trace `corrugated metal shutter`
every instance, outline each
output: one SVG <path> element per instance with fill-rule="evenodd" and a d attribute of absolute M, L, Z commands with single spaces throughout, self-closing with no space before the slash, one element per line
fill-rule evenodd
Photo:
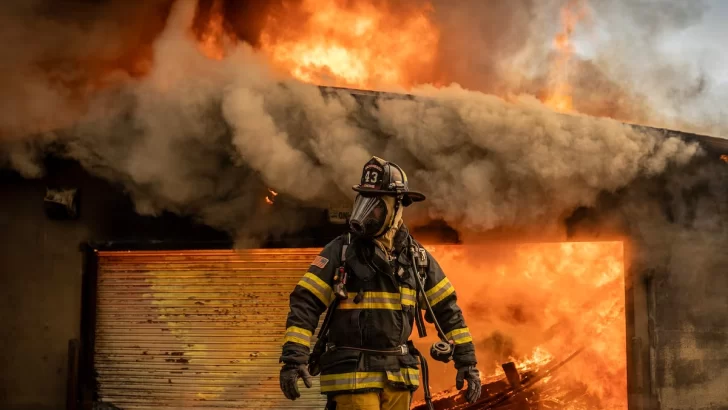
<path fill-rule="evenodd" d="M 275 249 L 234 251 L 99 252 L 98 293 L 95 364 L 100 398 L 123 409 L 199 409 L 222 408 L 267 409 L 323 409 L 324 402 L 317 383 L 311 390 L 301 386 L 303 397 L 293 402 L 285 399 L 280 391 L 278 377 L 280 366 L 278 362 L 288 308 L 288 295 L 320 249 Z"/>

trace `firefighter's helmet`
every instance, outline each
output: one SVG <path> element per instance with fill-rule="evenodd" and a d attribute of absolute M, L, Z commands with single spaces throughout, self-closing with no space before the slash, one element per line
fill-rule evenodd
<path fill-rule="evenodd" d="M 374 156 L 364 165 L 360 183 L 351 187 L 356 191 L 363 195 L 388 195 L 401 197 L 403 206 L 408 206 L 415 202 L 423 201 L 426 197 L 422 193 L 410 190 L 405 172 L 396 164 Z"/>

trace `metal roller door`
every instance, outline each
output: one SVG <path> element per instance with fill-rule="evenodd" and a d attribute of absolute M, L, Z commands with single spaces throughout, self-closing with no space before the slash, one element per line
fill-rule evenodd
<path fill-rule="evenodd" d="M 325 404 L 317 384 L 311 389 L 301 388 L 303 397 L 292 402 L 285 399 L 280 391 L 278 377 L 280 348 L 285 329 L 289 293 L 308 268 L 319 249 L 234 250 L 209 251 L 98 252 L 98 280 L 95 366 L 100 400 L 125 409 L 201 409 L 224 408 L 267 409 L 321 409 Z"/>

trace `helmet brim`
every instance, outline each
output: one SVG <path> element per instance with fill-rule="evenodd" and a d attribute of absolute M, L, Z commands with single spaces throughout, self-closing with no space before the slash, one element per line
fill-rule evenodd
<path fill-rule="evenodd" d="M 403 204 L 406 206 L 410 205 L 411 203 L 424 201 L 427 197 L 425 195 L 419 192 L 413 191 L 403 192 Z M 393 196 L 398 195 L 394 191 L 373 189 L 367 188 L 363 188 L 359 185 L 355 185 L 351 187 L 355 191 L 361 193 L 373 195 L 386 195 Z"/>

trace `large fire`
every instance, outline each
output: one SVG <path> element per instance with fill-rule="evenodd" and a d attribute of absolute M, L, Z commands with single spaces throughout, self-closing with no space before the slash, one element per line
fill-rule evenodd
<path fill-rule="evenodd" d="M 365 0 L 354 2 L 342 0 L 301 0 L 282 2 L 265 16 L 257 46 L 276 69 L 307 83 L 364 89 L 410 88 L 424 83 L 439 84 L 446 79 L 437 78 L 436 60 L 440 51 L 440 29 L 432 18 L 433 5 L 426 1 L 414 3 Z M 561 9 L 561 29 L 554 37 L 553 44 L 556 54 L 549 69 L 547 89 L 539 94 L 544 104 L 557 111 L 573 112 L 572 90 L 569 80 L 570 61 L 575 53 L 571 38 L 577 24 L 587 16 L 586 0 L 569 0 Z M 204 14 L 204 21 L 196 23 L 198 41 L 202 53 L 213 59 L 222 59 L 237 40 L 229 23 L 224 19 L 223 0 L 212 0 L 212 5 Z"/>
<path fill-rule="evenodd" d="M 375 88 L 385 85 L 411 86 L 418 72 L 433 64 L 439 36 L 438 31 L 428 17 L 430 6 L 408 7 L 403 10 L 391 10 L 383 3 L 377 5 L 369 1 L 352 2 L 337 0 L 303 0 L 301 4 L 284 4 L 284 11 L 270 16 L 261 35 L 261 48 L 276 66 L 285 70 L 302 81 L 323 85 L 342 86 L 360 88 Z"/>
<path fill-rule="evenodd" d="M 580 348 L 584 350 L 559 372 L 559 385 L 580 386 L 585 394 L 561 408 L 626 409 L 626 325 L 624 315 L 624 251 L 622 242 L 601 242 L 447 247 L 438 245 L 431 249 L 457 289 L 460 302 L 478 347 L 480 369 L 485 378 L 502 376 L 501 364 L 512 360 L 520 371 L 534 370 L 564 358 Z M 429 14 L 432 6 L 425 2 L 391 9 L 388 2 L 328 0 L 303 0 L 286 3 L 267 16 L 261 32 L 258 46 L 276 68 L 308 83 L 358 88 L 411 87 L 426 79 L 436 59 L 440 34 Z M 549 89 L 543 93 L 543 102 L 556 111 L 574 112 L 568 68 L 574 51 L 571 37 L 578 22 L 586 16 L 585 0 L 569 0 L 561 11 L 561 30 L 554 39 L 556 57 L 550 70 Z M 202 51 L 210 58 L 223 59 L 228 35 L 219 11 L 214 6 L 199 38 Z M 452 365 L 432 363 L 430 384 L 435 392 L 453 387 L 455 375 Z M 431 328 L 429 338 L 415 342 L 426 352 L 435 334 Z M 269 205 L 274 202 L 276 193 L 271 190 L 265 200 Z M 554 383 L 545 379 L 542 384 Z"/>
<path fill-rule="evenodd" d="M 220 60 L 224 58 L 227 50 L 236 40 L 227 31 L 225 27 L 223 11 L 223 4 L 222 0 L 215 0 L 211 6 L 209 15 L 199 35 L 199 46 L 202 53 L 212 59 Z"/>
<path fill-rule="evenodd" d="M 569 0 L 567 4 L 563 6 L 560 13 L 562 29 L 555 37 L 553 41 L 554 47 L 558 53 L 549 72 L 549 88 L 544 103 L 555 110 L 563 112 L 570 112 L 574 110 L 571 86 L 569 82 L 569 66 L 574 53 L 574 47 L 571 40 L 572 34 L 578 22 L 584 18 L 586 14 L 586 10 L 584 0 Z"/>
<path fill-rule="evenodd" d="M 581 389 L 586 392 L 580 399 L 562 407 L 566 409 L 626 409 L 626 333 L 624 289 L 624 251 L 622 242 L 575 242 L 510 245 L 502 244 L 470 246 L 433 246 L 429 248 L 456 288 L 459 301 L 478 349 L 479 368 L 485 379 L 504 375 L 500 364 L 511 361 L 515 362 L 519 371 L 536 370 L 565 358 L 576 350 L 585 349 L 557 373 L 559 385 Z M 432 376 L 430 384 L 435 392 L 453 387 L 455 374 L 451 364 L 431 363 Z M 427 339 L 415 341 L 424 350 L 433 340 L 435 332 L 431 330 Z M 542 384 L 554 383 L 546 379 Z"/>

